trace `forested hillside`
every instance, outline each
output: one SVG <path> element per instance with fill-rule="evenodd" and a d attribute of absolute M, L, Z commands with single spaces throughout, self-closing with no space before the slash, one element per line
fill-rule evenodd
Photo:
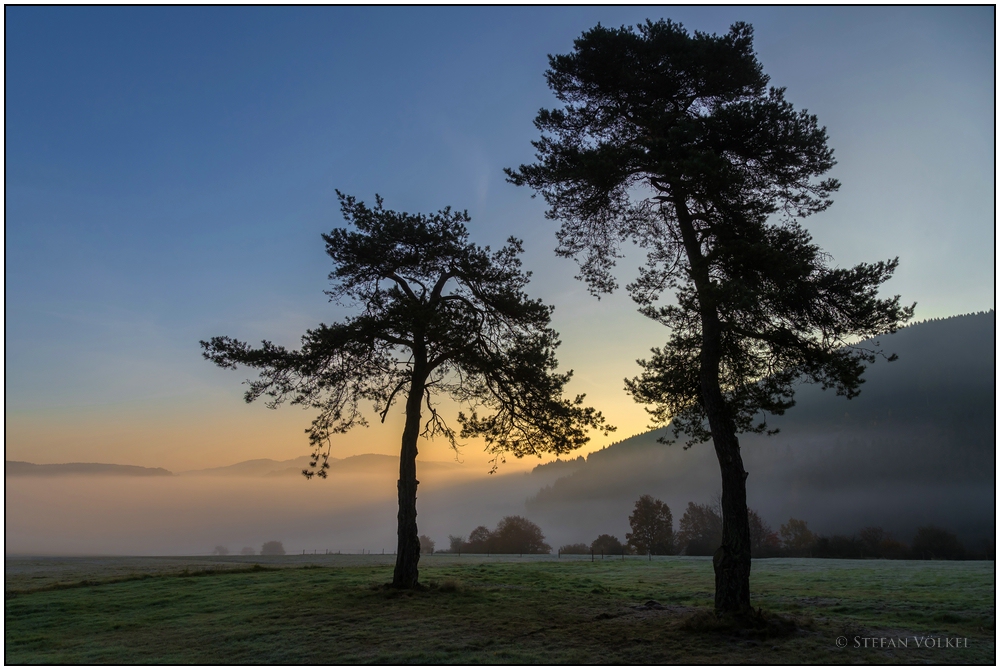
<path fill-rule="evenodd" d="M 951 529 L 971 543 L 993 535 L 995 470 L 995 311 L 916 323 L 881 339 L 881 348 L 900 357 L 891 363 L 881 360 L 869 367 L 860 397 L 849 400 L 807 384 L 798 389 L 796 407 L 768 422 L 781 430 L 776 436 L 742 435 L 741 446 L 748 473 L 749 504 L 774 526 L 793 516 L 807 520 L 819 532 L 851 534 L 866 525 L 879 525 L 905 539 L 919 526 L 931 523 Z M 528 500 L 528 509 L 541 521 L 568 526 L 585 522 L 587 532 L 624 532 L 628 510 L 640 494 L 649 493 L 665 500 L 678 515 L 688 501 L 712 502 L 720 490 L 718 465 L 710 442 L 684 450 L 682 441 L 668 446 L 655 441 L 668 433 L 661 430 L 635 436 L 564 466 L 573 470 Z"/>

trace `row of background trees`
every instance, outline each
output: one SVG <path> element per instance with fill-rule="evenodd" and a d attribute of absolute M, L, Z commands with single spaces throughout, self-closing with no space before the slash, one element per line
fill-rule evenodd
<path fill-rule="evenodd" d="M 966 548 L 954 533 L 932 525 L 921 526 L 908 546 L 880 527 L 866 527 L 851 536 L 840 535 L 822 536 L 810 531 L 806 520 L 791 518 L 776 531 L 754 510 L 749 510 L 751 551 L 754 558 L 799 557 L 861 559 L 869 558 L 933 560 L 994 559 L 995 551 L 992 541 L 972 550 Z M 601 534 L 589 544 L 576 543 L 560 546 L 558 554 L 588 554 L 611 555 L 634 554 L 712 556 L 722 543 L 723 525 L 719 504 L 700 504 L 689 502 L 675 533 L 672 512 L 664 502 L 644 494 L 636 503 L 629 520 L 631 531 L 626 534 L 624 543 L 612 534 Z M 449 536 L 449 548 L 439 553 L 508 554 L 546 554 L 552 552 L 539 526 L 521 516 L 506 516 L 492 531 L 485 526 L 476 527 L 468 536 Z M 421 535 L 421 552 L 427 554 L 434 552 L 434 542 Z"/>
<path fill-rule="evenodd" d="M 880 527 L 865 527 L 852 536 L 839 535 L 821 536 L 810 530 L 805 520 L 791 518 L 775 532 L 754 509 L 748 510 L 751 551 L 754 558 L 785 557 L 919 559 L 951 559 L 994 558 L 994 544 L 987 542 L 973 550 L 965 548 L 955 534 L 933 525 L 920 526 L 908 547 Z M 625 548 L 636 553 L 700 555 L 713 555 L 722 542 L 722 517 L 719 504 L 708 505 L 689 502 L 675 534 L 673 528 L 671 511 L 665 503 L 645 494 L 637 502 L 629 520 L 632 531 L 626 534 Z M 596 552 L 610 544 L 603 534 L 588 548 Z"/>
<path fill-rule="evenodd" d="M 449 536 L 449 548 L 446 553 L 507 554 L 547 554 L 552 552 L 551 546 L 544 542 L 544 535 L 538 525 L 521 516 L 506 516 L 500 520 L 496 528 L 492 531 L 485 526 L 478 526 L 470 532 L 467 540 L 462 536 Z"/>

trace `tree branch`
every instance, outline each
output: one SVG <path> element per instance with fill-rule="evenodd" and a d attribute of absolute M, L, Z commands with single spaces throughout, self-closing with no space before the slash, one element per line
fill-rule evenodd
<path fill-rule="evenodd" d="M 435 304 L 440 299 L 442 290 L 449 279 L 458 275 L 454 270 L 450 270 L 441 275 L 435 284 L 431 293 L 430 300 L 431 304 Z"/>
<path fill-rule="evenodd" d="M 391 407 L 395 394 L 402 388 L 403 388 L 410 379 L 403 377 L 391 393 L 381 414 L 381 423 L 384 423 L 388 412 Z"/>
<path fill-rule="evenodd" d="M 396 282 L 408 297 L 415 302 L 420 302 L 419 298 L 415 294 L 407 282 L 399 275 L 395 272 L 388 272 L 386 277 Z"/>

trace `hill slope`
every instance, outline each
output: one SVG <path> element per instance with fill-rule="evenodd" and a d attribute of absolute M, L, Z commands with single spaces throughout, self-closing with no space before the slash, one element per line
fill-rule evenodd
<path fill-rule="evenodd" d="M 248 477 L 266 476 L 289 469 L 298 472 L 307 467 L 311 459 L 308 455 L 297 458 L 279 461 L 271 459 L 253 459 L 226 466 L 181 472 L 180 475 L 191 476 L 229 476 Z M 338 459 L 330 458 L 331 462 Z"/>
<path fill-rule="evenodd" d="M 881 339 L 883 348 L 900 356 L 893 364 L 880 361 L 868 369 L 861 395 L 851 401 L 813 386 L 802 386 L 796 394 L 797 406 L 770 422 L 781 431 L 776 436 L 744 435 L 739 439 L 748 473 L 748 502 L 774 527 L 792 517 L 805 518 L 815 531 L 852 534 L 865 525 L 880 525 L 907 541 L 917 526 L 932 523 L 953 529 L 971 542 L 993 535 L 995 470 L 995 315 L 993 311 L 916 324 Z M 528 511 L 550 524 L 579 525 L 581 539 L 591 539 L 598 532 L 617 532 L 621 538 L 627 529 L 627 516 L 639 494 L 650 493 L 666 501 L 675 514 L 675 527 L 688 501 L 709 502 L 721 491 L 719 468 L 710 442 L 684 450 L 682 444 L 664 445 L 655 441 L 666 432 L 662 430 L 635 436 L 573 463 L 574 470 L 528 500 Z"/>

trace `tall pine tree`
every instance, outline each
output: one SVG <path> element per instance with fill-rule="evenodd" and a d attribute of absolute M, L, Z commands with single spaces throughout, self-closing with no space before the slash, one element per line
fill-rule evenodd
<path fill-rule="evenodd" d="M 510 182 L 540 191 L 549 205 L 547 216 L 560 222 L 558 254 L 575 258 L 592 292 L 599 294 L 617 288 L 613 270 L 625 242 L 633 241 L 646 249 L 647 259 L 638 279 L 627 287 L 642 313 L 669 328 L 669 341 L 641 363 L 644 373 L 626 384 L 635 400 L 651 405 L 653 420 L 670 425 L 691 444 L 712 439 L 722 474 L 723 543 L 714 557 L 717 613 L 750 613 L 749 581 L 751 550 L 744 469 L 737 434 L 766 430 L 765 414 L 781 414 L 793 405 L 793 383 L 804 378 L 851 398 L 858 393 L 863 370 L 880 352 L 850 346 L 857 340 L 893 331 L 912 316 L 913 308 L 900 305 L 899 298 L 878 298 L 879 287 L 893 274 L 897 260 L 833 269 L 798 221 L 828 208 L 839 183 L 823 176 L 835 164 L 825 131 L 807 111 L 796 111 L 779 88 L 771 88 L 753 49 L 751 25 L 737 22 L 726 35 L 691 34 L 673 21 L 647 22 L 635 28 L 593 28 L 576 40 L 572 54 L 550 56 L 546 80 L 563 107 L 541 110 L 534 122 L 543 135 L 535 143 L 537 162 L 506 171 Z"/>

